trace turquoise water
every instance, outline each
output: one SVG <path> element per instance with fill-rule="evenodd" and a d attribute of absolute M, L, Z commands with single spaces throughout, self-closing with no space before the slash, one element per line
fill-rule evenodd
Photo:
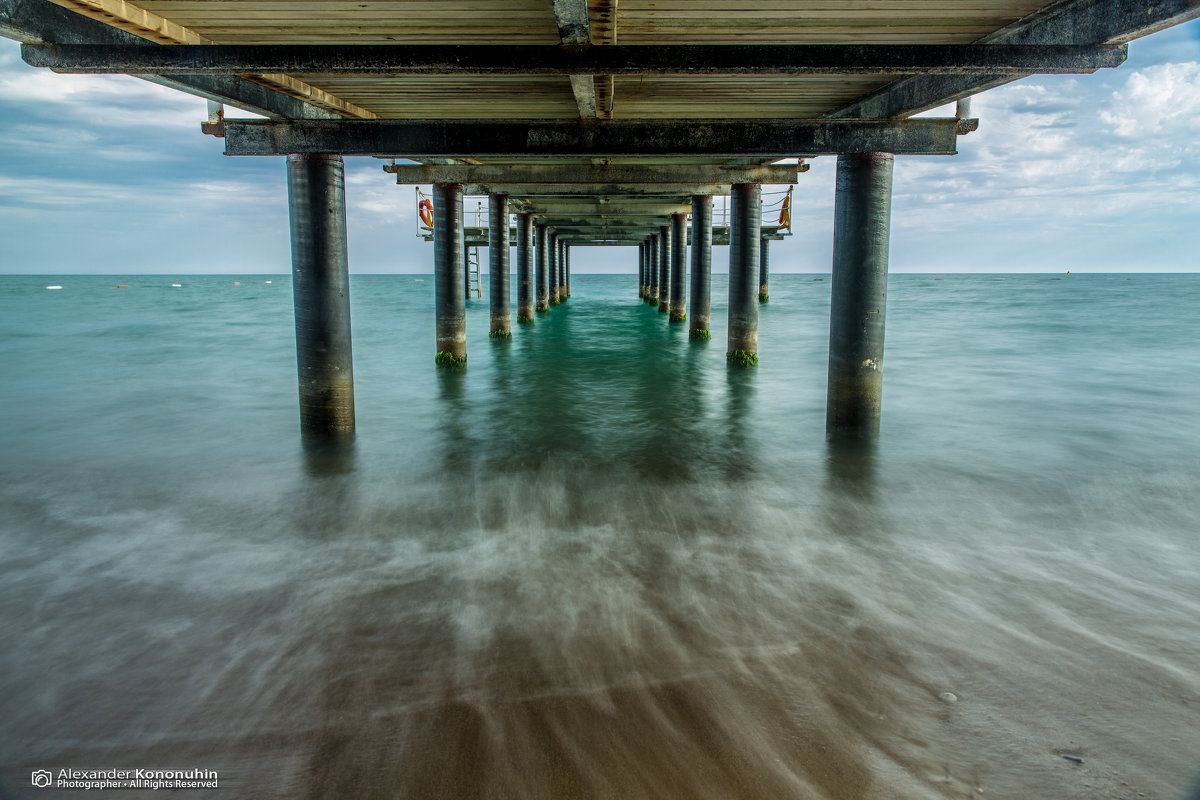
<path fill-rule="evenodd" d="M 760 315 L 759 368 L 732 372 L 724 365 L 725 276 L 714 276 L 713 342 L 699 345 L 638 298 L 635 276 L 573 276 L 571 300 L 504 342 L 489 341 L 487 299 L 469 303 L 467 372 L 434 369 L 432 276 L 353 276 L 352 296 L 358 437 L 345 453 L 305 453 L 299 438 L 290 280 L 273 276 L 0 277 L 0 553 L 0 793 L 9 798 L 53 795 L 30 787 L 31 769 L 192 766 L 220 772 L 223 797 L 581 798 L 1176 798 L 1200 763 L 1200 275 L 893 275 L 889 283 L 882 436 L 874 449 L 833 448 L 823 435 L 829 276 L 775 275 Z"/>

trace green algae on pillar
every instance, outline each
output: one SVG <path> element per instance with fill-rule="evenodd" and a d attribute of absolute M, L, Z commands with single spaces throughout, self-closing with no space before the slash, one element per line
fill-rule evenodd
<path fill-rule="evenodd" d="M 435 361 L 439 366 L 461 366 L 466 364 L 466 326 L 465 275 L 461 268 L 463 261 L 462 215 L 462 184 L 433 184 L 434 227 L 435 310 L 437 346 Z"/>
<path fill-rule="evenodd" d="M 687 318 L 687 310 L 685 298 L 687 272 L 686 268 L 687 244 L 686 213 L 677 213 L 672 215 L 670 314 L 669 321 L 673 323 L 685 322 Z"/>
<path fill-rule="evenodd" d="M 534 319 L 534 239 L 532 215 L 528 213 L 518 213 L 516 231 L 518 300 L 517 313 L 517 323 L 532 323 Z"/>
<path fill-rule="evenodd" d="M 663 313 L 670 313 L 670 296 L 671 276 L 672 246 L 671 225 L 661 226 L 659 237 L 659 281 L 658 312 Z"/>
<path fill-rule="evenodd" d="M 645 279 L 644 250 L 644 243 L 638 243 L 638 293 L 639 299 L 644 301 L 645 297 L 646 284 Z"/>
<path fill-rule="evenodd" d="M 568 299 L 571 295 L 571 246 L 564 241 L 563 244 L 563 300 Z"/>
<path fill-rule="evenodd" d="M 748 367 L 757 364 L 757 334 L 758 314 L 756 296 L 761 230 L 760 184 L 737 184 L 732 186 L 731 197 L 730 253 L 727 361 L 732 366 Z"/>
<path fill-rule="evenodd" d="M 872 438 L 877 435 L 880 427 L 887 271 L 888 267 L 893 156 L 885 153 L 865 153 L 838 156 L 835 195 L 833 262 L 827 402 L 827 432 Z"/>
<path fill-rule="evenodd" d="M 548 291 L 548 305 L 553 306 L 559 305 L 559 279 L 560 273 L 559 264 L 560 244 L 556 234 L 550 232 L 549 237 L 547 266 L 549 286 Z"/>
<path fill-rule="evenodd" d="M 489 273 L 490 295 L 490 326 L 489 337 L 499 339 L 511 338 L 511 322 L 509 282 L 509 198 L 507 194 L 490 194 L 489 199 Z"/>
<path fill-rule="evenodd" d="M 549 311 L 548 298 L 548 278 L 547 265 L 549 245 L 547 226 L 539 224 L 535 229 L 535 243 L 536 301 L 535 312 L 544 313 Z"/>
<path fill-rule="evenodd" d="M 689 330 L 689 337 L 694 340 L 705 341 L 711 339 L 710 326 L 711 300 L 710 296 L 712 236 L 712 195 L 694 195 L 692 199 L 692 226 L 691 249 L 690 293 L 691 326 Z"/>
<path fill-rule="evenodd" d="M 652 234 L 647 243 L 650 284 L 646 299 L 647 303 L 657 307 L 659 299 L 659 288 L 661 248 L 659 242 L 660 234 Z"/>

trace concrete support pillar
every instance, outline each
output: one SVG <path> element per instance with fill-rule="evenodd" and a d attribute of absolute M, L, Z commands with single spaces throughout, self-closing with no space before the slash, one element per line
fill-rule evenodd
<path fill-rule="evenodd" d="M 490 329 L 489 336 L 493 338 L 511 338 L 511 324 L 509 278 L 509 198 L 507 194 L 490 194 L 489 199 L 489 273 L 490 295 Z"/>
<path fill-rule="evenodd" d="M 354 396 L 343 158 L 335 154 L 288 155 L 287 166 L 301 432 L 318 435 L 349 435 L 355 431 Z"/>
<path fill-rule="evenodd" d="M 660 263 L 661 251 L 659 234 L 653 234 L 647 244 L 650 285 L 646 300 L 650 304 L 656 306 L 658 302 L 660 287 L 659 281 L 660 275 Z"/>
<path fill-rule="evenodd" d="M 671 268 L 672 255 L 671 225 L 661 226 L 659 237 L 659 284 L 658 309 L 660 313 L 669 313 L 670 307 Z"/>
<path fill-rule="evenodd" d="M 549 247 L 549 235 L 545 225 L 535 225 L 535 258 L 536 312 L 545 312 L 549 311 L 548 299 L 549 295 L 548 286 L 548 275 L 547 266 Z"/>
<path fill-rule="evenodd" d="M 757 334 L 758 312 L 756 298 L 761 231 L 761 187 L 757 184 L 737 184 L 732 186 L 731 203 L 729 290 L 727 359 L 732 365 L 751 366 L 757 363 Z"/>
<path fill-rule="evenodd" d="M 433 184 L 434 221 L 434 250 L 436 329 L 437 345 L 436 360 L 439 365 L 460 366 L 466 364 L 466 319 L 464 281 L 465 274 L 461 267 L 464 262 L 462 228 L 462 184 Z"/>
<path fill-rule="evenodd" d="M 547 263 L 549 287 L 548 292 L 548 302 L 551 307 L 559 304 L 559 282 L 560 272 L 559 268 L 560 250 L 557 235 L 550 233 L 548 237 L 548 259 Z"/>
<path fill-rule="evenodd" d="M 707 340 L 711 338 L 710 328 L 711 290 L 712 210 L 712 195 L 697 195 L 692 197 L 691 271 L 690 298 L 691 324 L 689 331 L 689 338 Z"/>
<path fill-rule="evenodd" d="M 571 293 L 570 289 L 571 285 L 571 256 L 570 247 L 568 243 L 564 241 L 563 246 L 563 262 L 564 276 L 563 285 L 565 289 L 564 299 L 569 298 Z"/>
<path fill-rule="evenodd" d="M 640 299 L 645 300 L 647 288 L 645 261 L 645 243 L 638 243 L 638 295 Z"/>
<path fill-rule="evenodd" d="M 839 156 L 837 161 L 827 409 L 827 432 L 873 437 L 878 433 L 880 422 L 893 159 L 891 154 L 865 153 Z"/>
<path fill-rule="evenodd" d="M 560 239 L 557 243 L 557 257 L 559 293 L 558 298 L 560 303 L 565 302 L 567 294 L 566 289 L 566 242 Z"/>
<path fill-rule="evenodd" d="M 768 289 L 769 277 L 769 251 L 770 241 L 764 238 L 760 242 L 759 273 L 759 288 L 758 299 L 760 303 L 765 303 L 769 301 L 769 293 Z"/>
<path fill-rule="evenodd" d="M 686 296 L 686 288 L 687 270 L 686 266 L 687 254 L 687 242 L 686 213 L 677 213 L 672 215 L 672 254 L 671 277 L 670 306 L 670 322 L 683 322 L 687 320 Z"/>
<path fill-rule="evenodd" d="M 531 213 L 517 214 L 516 241 L 518 297 L 517 316 L 518 323 L 533 323 L 534 303 L 534 235 Z"/>

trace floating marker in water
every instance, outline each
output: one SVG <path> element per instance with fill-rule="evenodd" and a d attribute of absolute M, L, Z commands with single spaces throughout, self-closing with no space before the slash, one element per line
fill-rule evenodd
<path fill-rule="evenodd" d="M 268 280 L 264 282 L 266 283 L 264 284 L 272 284 L 272 281 Z"/>
<path fill-rule="evenodd" d="M 938 698 L 944 702 L 949 703 L 955 703 L 958 701 L 958 697 L 954 693 L 946 691 L 948 692 L 943 692 L 938 695 Z"/>
<path fill-rule="evenodd" d="M 51 285 L 44 287 L 48 290 L 59 290 L 63 288 L 62 286 L 58 285 Z"/>
<path fill-rule="evenodd" d="M 183 284 L 174 283 L 170 285 L 173 288 L 181 288 Z"/>
<path fill-rule="evenodd" d="M 241 285 L 239 281 L 234 281 L 233 284 L 234 285 L 236 286 Z"/>
<path fill-rule="evenodd" d="M 130 288 L 129 285 L 117 285 L 116 288 L 121 289 L 125 289 Z"/>

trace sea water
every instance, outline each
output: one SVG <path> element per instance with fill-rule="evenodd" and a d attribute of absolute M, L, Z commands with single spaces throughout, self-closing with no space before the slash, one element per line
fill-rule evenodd
<path fill-rule="evenodd" d="M 188 796 L 320 798 L 802 798 L 1178 798 L 1200 762 L 1200 275 L 894 275 L 889 281 L 882 432 L 875 447 L 844 447 L 824 437 L 830 277 L 776 274 L 760 314 L 758 368 L 725 366 L 725 276 L 714 276 L 712 342 L 698 343 L 638 298 L 634 275 L 573 275 L 571 299 L 503 341 L 488 340 L 488 290 L 468 303 L 468 369 L 435 369 L 432 276 L 352 276 L 357 437 L 349 448 L 306 450 L 299 435 L 291 289 L 287 276 L 8 276 L 0 282 L 0 792 L 6 799 L 47 796 L 29 778 L 34 769 L 197 768 L 218 772 L 222 789 Z"/>

